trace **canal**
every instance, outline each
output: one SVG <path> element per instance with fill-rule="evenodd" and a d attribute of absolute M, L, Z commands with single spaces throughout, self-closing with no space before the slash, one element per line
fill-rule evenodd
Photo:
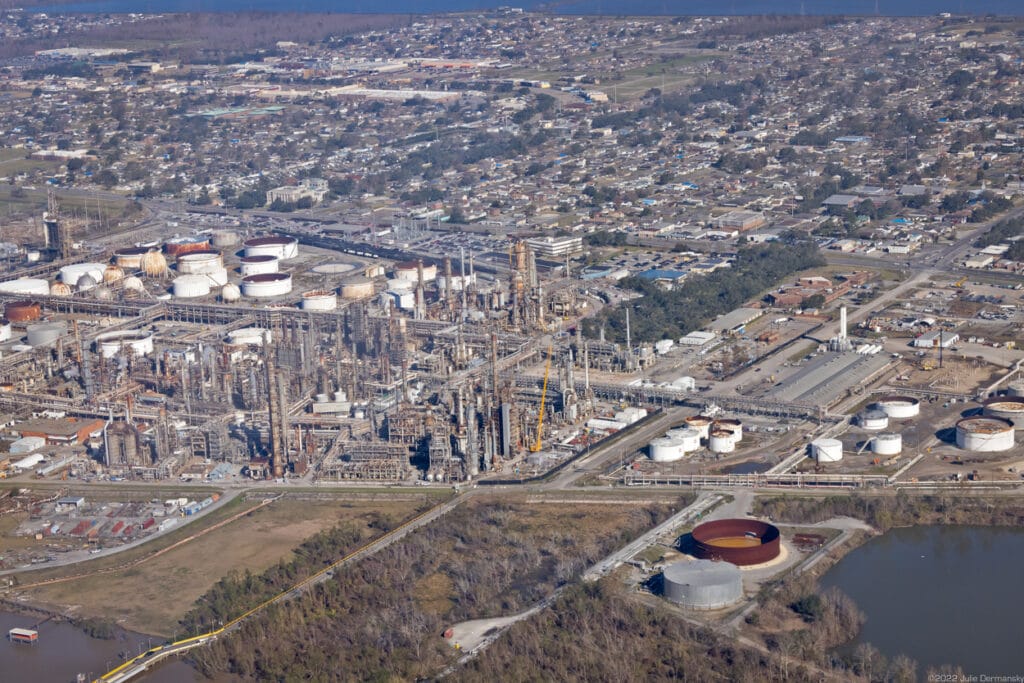
<path fill-rule="evenodd" d="M 892 530 L 867 542 L 847 555 L 821 579 L 822 588 L 837 587 L 852 598 L 868 618 L 856 641 L 842 651 L 852 651 L 858 643 L 869 642 L 889 658 L 903 653 L 918 662 L 918 678 L 925 681 L 928 669 L 945 664 L 959 666 L 968 677 L 1024 675 L 1024 648 L 1020 647 L 1022 607 L 1020 588 L 1021 569 L 1024 564 L 1024 528 L 959 526 L 919 526 Z"/>

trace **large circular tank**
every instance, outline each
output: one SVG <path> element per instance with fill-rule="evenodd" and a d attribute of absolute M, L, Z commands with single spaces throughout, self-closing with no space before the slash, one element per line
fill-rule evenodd
<path fill-rule="evenodd" d="M 885 413 L 890 419 L 904 419 L 917 416 L 920 412 L 920 403 L 918 399 L 913 397 L 893 395 L 885 397 L 873 404 L 868 408 L 879 410 Z"/>
<path fill-rule="evenodd" d="M 386 287 L 387 291 L 396 292 L 410 292 L 416 287 L 416 283 L 412 280 L 390 279 L 386 281 Z"/>
<path fill-rule="evenodd" d="M 0 283 L 0 293 L 46 296 L 49 295 L 49 283 L 46 279 L 32 278 L 21 278 Z"/>
<path fill-rule="evenodd" d="M 714 453 L 732 453 L 735 449 L 736 440 L 733 432 L 722 430 L 710 431 L 708 442 L 708 448 Z"/>
<path fill-rule="evenodd" d="M 238 233 L 232 230 L 215 230 L 212 235 L 212 243 L 214 247 L 221 248 L 231 247 L 239 243 L 239 237 Z"/>
<path fill-rule="evenodd" d="M 59 271 L 61 281 L 70 285 L 77 285 L 82 278 L 87 275 L 91 277 L 94 285 L 102 280 L 106 265 L 101 263 L 77 263 L 61 267 Z"/>
<path fill-rule="evenodd" d="M 99 353 L 105 358 L 112 358 L 124 351 L 128 351 L 137 356 L 146 356 L 154 351 L 154 342 L 152 333 L 136 330 L 118 330 L 99 334 L 95 339 L 96 347 Z"/>
<path fill-rule="evenodd" d="M 843 455 L 843 445 L 840 440 L 828 438 L 822 438 L 811 441 L 811 453 L 815 460 L 820 463 L 841 461 Z"/>
<path fill-rule="evenodd" d="M 132 292 L 139 293 L 144 292 L 145 288 L 141 280 L 134 276 L 129 276 L 124 279 L 123 284 L 124 289 Z"/>
<path fill-rule="evenodd" d="M 239 287 L 232 283 L 224 285 L 221 291 L 221 298 L 224 302 L 229 303 L 237 302 L 241 297 L 241 292 Z"/>
<path fill-rule="evenodd" d="M 0 319 L 0 342 L 8 341 L 13 337 L 12 325 L 10 321 L 6 319 Z"/>
<path fill-rule="evenodd" d="M 710 610 L 723 608 L 734 604 L 743 598 L 742 575 L 737 565 L 727 562 L 718 562 L 707 560 L 697 560 L 673 563 L 663 570 L 663 591 L 664 597 L 687 608 Z"/>
<path fill-rule="evenodd" d="M 1021 380 L 1010 383 L 1008 386 L 1008 395 L 1012 397 L 1024 397 L 1024 380 Z"/>
<path fill-rule="evenodd" d="M 178 272 L 182 274 L 205 274 L 220 270 L 223 270 L 224 263 L 222 253 L 216 250 L 205 250 L 201 251 L 194 251 L 179 255 L 176 263 Z"/>
<path fill-rule="evenodd" d="M 1014 425 L 1009 421 L 1001 418 L 989 417 L 969 417 L 956 422 L 956 445 L 965 450 L 980 452 L 995 452 L 1008 450 L 1014 446 L 1015 440 L 1015 434 Z"/>
<path fill-rule="evenodd" d="M 114 264 L 121 268 L 129 270 L 137 270 L 142 268 L 142 259 L 144 255 L 148 253 L 151 249 L 144 247 L 129 247 L 115 250 L 114 255 Z"/>
<path fill-rule="evenodd" d="M 102 277 L 102 282 L 106 284 L 114 284 L 122 280 L 125 276 L 124 271 L 119 267 L 112 265 L 108 265 L 104 270 Z"/>
<path fill-rule="evenodd" d="M 900 434 L 896 433 L 883 433 L 875 436 L 871 442 L 871 449 L 874 454 L 879 455 L 887 455 L 885 456 L 898 455 L 902 450 L 902 438 Z"/>
<path fill-rule="evenodd" d="M 1009 421 L 1014 425 L 1015 429 L 1024 430 L 1024 397 L 1020 397 L 1006 396 L 993 398 L 984 402 L 983 414 L 986 416 L 1004 419 Z"/>
<path fill-rule="evenodd" d="M 356 266 L 352 264 L 340 262 L 332 262 L 318 265 L 312 268 L 312 271 L 319 274 L 338 275 L 344 274 L 356 268 Z"/>
<path fill-rule="evenodd" d="M 96 287 L 99 282 L 91 273 L 86 273 L 81 275 L 75 283 L 75 286 L 78 291 L 83 292 L 91 290 Z"/>
<path fill-rule="evenodd" d="M 229 344 L 234 345 L 250 345 L 261 346 L 266 342 L 271 341 L 272 335 L 270 331 L 266 329 L 257 327 L 248 327 L 235 330 L 229 332 L 225 341 Z"/>
<path fill-rule="evenodd" d="M 649 456 L 653 462 L 672 462 L 683 458 L 686 452 L 681 441 L 668 437 L 659 437 L 651 441 L 648 446 Z"/>
<path fill-rule="evenodd" d="M 172 285 L 172 292 L 175 297 L 182 298 L 193 298 L 206 296 L 210 294 L 211 290 L 211 283 L 210 279 L 202 275 L 181 275 L 173 280 Z"/>
<path fill-rule="evenodd" d="M 357 278 L 342 284 L 340 289 L 341 297 L 347 300 L 357 300 L 367 298 L 372 296 L 374 292 L 374 286 L 371 280 L 364 278 Z"/>
<path fill-rule="evenodd" d="M 723 560 L 739 566 L 747 566 L 759 564 L 775 559 L 780 553 L 780 531 L 773 525 L 753 519 L 727 519 L 703 523 L 694 529 L 692 535 L 695 547 L 694 555 L 700 559 Z"/>
<path fill-rule="evenodd" d="M 712 418 L 702 415 L 687 416 L 684 421 L 686 426 L 699 432 L 701 439 L 708 439 L 710 434 L 711 426 L 713 421 Z"/>
<path fill-rule="evenodd" d="M 53 322 L 39 323 L 27 326 L 27 342 L 30 347 L 43 347 L 52 345 L 62 336 L 67 332 L 67 323 L 62 321 Z"/>
<path fill-rule="evenodd" d="M 259 255 L 255 256 L 241 257 L 239 270 L 242 276 L 256 275 L 268 273 L 274 273 L 279 272 L 279 261 L 278 257 L 270 255 Z"/>
<path fill-rule="evenodd" d="M 739 420 L 731 419 L 719 419 L 714 421 L 711 427 L 711 431 L 726 431 L 733 434 L 735 443 L 742 440 L 742 424 Z"/>
<path fill-rule="evenodd" d="M 206 237 L 193 236 L 173 238 L 167 241 L 164 246 L 166 253 L 170 256 L 176 257 L 190 252 L 210 250 L 210 242 Z"/>
<path fill-rule="evenodd" d="M 270 255 L 282 260 L 296 257 L 298 253 L 298 243 L 295 238 L 272 235 L 249 239 L 244 242 L 244 255 L 247 257 L 263 255 Z"/>
<path fill-rule="evenodd" d="M 287 273 L 267 273 L 243 277 L 241 284 L 241 290 L 244 296 L 259 298 L 265 298 L 283 295 L 290 293 L 292 289 L 292 276 Z"/>
<path fill-rule="evenodd" d="M 686 428 L 676 428 L 668 431 L 665 436 L 680 441 L 687 452 L 699 449 L 701 440 L 700 432 L 694 429 Z"/>
<path fill-rule="evenodd" d="M 50 287 L 50 296 L 64 297 L 72 295 L 72 290 L 70 286 L 63 282 L 54 282 Z"/>
<path fill-rule="evenodd" d="M 886 429 L 889 424 L 889 416 L 882 410 L 869 409 L 861 413 L 858 417 L 859 424 L 863 429 L 870 430 L 879 430 Z"/>
<path fill-rule="evenodd" d="M 114 295 L 110 287 L 104 284 L 101 284 L 91 289 L 91 294 L 92 298 L 102 301 L 110 301 L 114 299 Z"/>
<path fill-rule="evenodd" d="M 12 322 L 18 323 L 38 320 L 41 316 L 41 307 L 39 303 L 31 301 L 14 301 L 12 302 L 7 302 L 4 307 L 4 317 Z"/>
<path fill-rule="evenodd" d="M 408 261 L 397 263 L 394 268 L 394 278 L 397 279 L 418 282 L 420 263 L 417 261 Z M 424 282 L 432 281 L 437 278 L 437 266 L 433 264 L 427 264 L 422 264 Z"/>
<path fill-rule="evenodd" d="M 329 311 L 337 309 L 337 296 L 333 290 L 313 290 L 302 293 L 301 305 L 304 310 Z"/>
<path fill-rule="evenodd" d="M 150 250 L 140 258 L 140 267 L 144 274 L 150 277 L 162 277 L 166 275 L 168 271 L 167 261 L 164 255 L 156 250 Z"/>

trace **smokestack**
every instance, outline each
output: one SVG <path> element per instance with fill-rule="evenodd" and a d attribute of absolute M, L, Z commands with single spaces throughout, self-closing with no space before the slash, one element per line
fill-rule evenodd
<path fill-rule="evenodd" d="M 840 340 L 845 341 L 847 338 L 847 309 L 845 305 L 840 307 L 840 325 L 839 336 Z"/>

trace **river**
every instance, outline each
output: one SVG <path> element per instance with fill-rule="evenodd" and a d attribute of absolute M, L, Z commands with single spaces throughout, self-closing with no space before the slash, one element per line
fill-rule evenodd
<path fill-rule="evenodd" d="M 920 526 L 893 530 L 871 540 L 846 556 L 821 579 L 822 587 L 836 586 L 852 598 L 868 618 L 851 649 L 861 642 L 869 642 L 890 658 L 903 653 L 918 662 L 918 678 L 925 681 L 928 668 L 947 664 L 959 666 L 968 677 L 1024 675 L 1024 649 L 1020 645 L 1022 601 L 1020 595 L 1021 568 L 1024 563 L 1024 528 L 959 526 Z"/>
<path fill-rule="evenodd" d="M 31 628 L 40 618 L 0 611 L 0 629 L 4 638 L 0 645 L 0 680 L 5 682 L 58 683 L 74 682 L 78 673 L 85 674 L 90 681 L 114 667 L 120 662 L 121 653 L 129 651 L 133 657 L 153 645 L 159 644 L 163 640 L 120 630 L 117 638 L 110 640 L 94 639 L 67 622 L 45 622 L 38 627 L 39 639 L 35 646 L 10 642 L 6 637 L 9 630 L 14 627 Z M 182 660 L 164 663 L 145 677 L 146 683 L 188 683 L 206 680 Z"/>

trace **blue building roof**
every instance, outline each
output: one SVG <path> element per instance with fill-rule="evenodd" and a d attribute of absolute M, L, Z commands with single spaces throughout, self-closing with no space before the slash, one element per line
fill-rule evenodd
<path fill-rule="evenodd" d="M 658 269 L 651 269 L 637 274 L 637 277 L 646 280 L 677 280 L 686 277 L 687 273 L 683 271 Z"/>

